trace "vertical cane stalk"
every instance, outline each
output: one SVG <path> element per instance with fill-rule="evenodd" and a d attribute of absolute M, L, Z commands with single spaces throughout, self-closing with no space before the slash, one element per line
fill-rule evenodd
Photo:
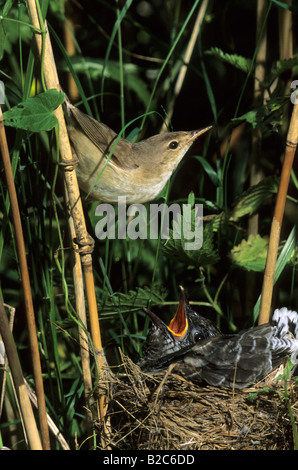
<path fill-rule="evenodd" d="M 96 356 L 96 364 L 99 377 L 103 374 L 106 363 L 102 348 L 100 328 L 99 324 L 94 282 L 92 263 L 92 258 L 93 242 L 88 234 L 85 221 L 80 193 L 76 176 L 74 163 L 63 113 L 61 105 L 55 112 L 59 125 L 59 145 L 61 161 L 65 170 L 65 180 L 69 201 L 70 212 L 73 220 L 76 237 L 76 245 L 74 249 L 79 248 L 80 257 L 81 261 L 85 284 L 87 305 L 89 314 L 91 336 Z M 37 0 L 28 0 L 29 10 L 32 23 L 35 27 L 47 30 L 44 40 L 40 34 L 35 33 L 35 38 L 40 59 L 43 60 L 42 69 L 44 76 L 44 81 L 47 89 L 55 88 L 60 91 L 59 81 L 49 35 L 46 24 L 40 16 Z M 104 394 L 99 398 L 99 417 L 102 422 L 104 421 L 106 406 L 106 400 Z M 77 316 L 81 317 L 80 312 Z"/>

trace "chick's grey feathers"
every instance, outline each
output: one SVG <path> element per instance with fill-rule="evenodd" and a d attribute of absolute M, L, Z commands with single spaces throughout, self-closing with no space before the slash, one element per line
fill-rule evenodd
<path fill-rule="evenodd" d="M 215 386 L 222 386 L 240 388 L 244 388 L 248 387 L 262 379 L 273 370 L 278 367 L 287 355 L 291 355 L 298 347 L 298 341 L 285 338 L 280 338 L 276 336 L 277 332 L 277 328 L 268 324 L 255 327 L 235 335 L 227 336 L 221 336 L 213 338 L 204 343 L 199 343 L 191 348 L 183 357 L 182 361 L 192 368 L 195 368 L 195 372 L 198 376 L 209 384 Z M 186 369 L 184 371 L 185 375 L 189 377 L 193 376 L 193 372 Z"/>

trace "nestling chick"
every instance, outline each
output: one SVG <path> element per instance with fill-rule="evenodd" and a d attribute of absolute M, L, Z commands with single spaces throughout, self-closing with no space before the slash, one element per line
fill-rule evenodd
<path fill-rule="evenodd" d="M 264 324 L 244 330 L 236 334 L 223 335 L 210 320 L 204 318 L 192 309 L 185 298 L 181 297 L 180 302 L 176 315 L 168 327 L 152 312 L 146 311 L 153 323 L 143 349 L 143 356 L 138 365 L 146 372 L 153 372 L 167 367 L 172 363 L 178 363 L 180 372 L 191 380 L 203 381 L 214 386 L 234 387 L 239 389 L 246 388 L 265 378 L 270 372 L 274 370 L 289 356 L 293 364 L 297 367 L 298 361 L 298 313 L 284 308 L 275 310 L 271 324 Z"/>

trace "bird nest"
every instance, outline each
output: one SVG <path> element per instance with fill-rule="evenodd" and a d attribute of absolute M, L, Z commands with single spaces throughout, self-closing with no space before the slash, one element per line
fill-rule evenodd
<path fill-rule="evenodd" d="M 149 375 L 144 373 L 128 357 L 123 357 L 124 374 L 118 375 L 112 388 L 107 416 L 109 433 L 106 443 L 110 449 L 131 450 L 256 450 L 294 449 L 294 430 L 298 417 L 298 394 L 297 380 L 292 379 L 285 384 L 285 380 L 273 380 L 269 386 L 262 384 L 246 390 L 232 390 L 191 383 L 176 372 L 172 366 L 166 371 Z"/>

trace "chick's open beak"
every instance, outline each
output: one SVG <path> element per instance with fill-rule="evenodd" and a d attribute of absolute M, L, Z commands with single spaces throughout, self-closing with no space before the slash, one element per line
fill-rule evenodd
<path fill-rule="evenodd" d="M 184 290 L 180 285 L 180 298 L 178 307 L 174 317 L 173 318 L 170 322 L 168 328 L 168 329 L 173 336 L 177 339 L 183 339 L 183 338 L 187 332 L 188 328 L 188 321 L 185 312 L 185 299 Z"/>
<path fill-rule="evenodd" d="M 180 288 L 180 298 L 178 307 L 176 312 L 174 316 L 170 322 L 168 326 L 156 315 L 151 311 L 145 308 L 144 309 L 145 312 L 156 326 L 161 329 L 167 329 L 175 339 L 179 340 L 183 339 L 188 330 L 188 322 L 187 317 L 185 311 L 185 306 L 186 304 L 184 291 L 183 287 L 179 286 Z"/>

